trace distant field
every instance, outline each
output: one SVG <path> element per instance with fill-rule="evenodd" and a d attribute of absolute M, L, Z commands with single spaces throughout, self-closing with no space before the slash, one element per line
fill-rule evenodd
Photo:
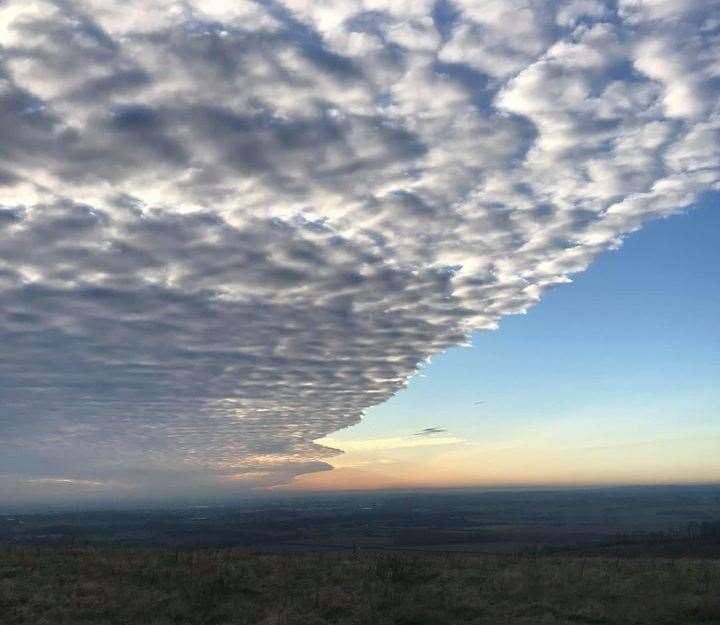
<path fill-rule="evenodd" d="M 354 543 L 364 550 L 451 551 L 496 554 L 543 550 L 552 553 L 580 550 L 584 554 L 616 556 L 618 545 L 624 554 L 662 556 L 720 557 L 720 486 L 697 487 L 660 487 L 546 491 L 460 491 L 334 494 L 275 497 L 218 504 L 127 510 L 60 510 L 0 512 L 0 543 L 55 546 L 113 546 L 193 549 L 238 548 L 269 551 L 351 550 Z M 717 530 L 708 532 L 708 524 L 715 524 Z"/>
<path fill-rule="evenodd" d="M 368 625 L 527 624 L 609 624 L 646 625 L 720 624 L 720 560 L 658 559 L 586 557 L 371 554 L 250 554 L 234 550 L 199 550 L 181 551 L 119 547 L 40 547 L 0 545 L 0 624 L 5 625 L 246 625 Z"/>

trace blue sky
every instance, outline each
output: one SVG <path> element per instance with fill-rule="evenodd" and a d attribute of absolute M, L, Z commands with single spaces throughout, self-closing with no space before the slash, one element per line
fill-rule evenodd
<path fill-rule="evenodd" d="M 600 446 L 608 441 L 631 456 L 637 447 L 674 445 L 692 450 L 699 439 L 720 450 L 720 254 L 720 213 L 717 209 L 718 195 L 707 195 L 690 211 L 656 221 L 626 237 L 621 249 L 604 253 L 587 271 L 575 275 L 571 284 L 557 286 L 526 314 L 504 317 L 497 331 L 476 332 L 470 348 L 457 347 L 437 356 L 391 400 L 368 410 L 364 422 L 330 437 L 334 444 L 408 437 L 428 426 L 448 430 L 435 436 L 444 450 L 443 438 L 459 438 L 470 441 L 499 442 L 545 430 L 545 425 L 577 421 L 588 426 L 587 439 Z M 705 444 L 695 466 L 695 480 L 705 473 L 720 474 Z M 582 446 L 583 432 L 556 432 L 560 444 Z M 421 455 L 433 454 L 430 446 L 418 449 Z M 384 458 L 393 452 L 380 442 Z M 473 450 L 467 451 L 467 462 L 473 463 Z"/>

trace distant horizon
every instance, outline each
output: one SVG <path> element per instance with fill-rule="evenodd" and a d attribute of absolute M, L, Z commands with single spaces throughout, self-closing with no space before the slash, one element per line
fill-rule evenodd
<path fill-rule="evenodd" d="M 550 493 L 612 491 L 636 492 L 659 490 L 707 489 L 720 491 L 720 482 L 696 482 L 694 483 L 616 484 L 546 485 L 490 486 L 396 488 L 303 491 L 299 490 L 269 490 L 246 492 L 233 497 L 208 499 L 196 498 L 180 499 L 116 500 L 83 500 L 59 502 L 33 502 L 0 504 L 0 516 L 65 513 L 100 512 L 130 512 L 227 508 L 263 503 L 277 503 L 299 501 L 308 498 L 332 499 L 333 497 L 394 496 L 472 494 Z"/>

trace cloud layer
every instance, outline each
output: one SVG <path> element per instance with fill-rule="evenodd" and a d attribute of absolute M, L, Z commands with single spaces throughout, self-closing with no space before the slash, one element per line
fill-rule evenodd
<path fill-rule="evenodd" d="M 295 475 L 329 468 L 324 460 L 335 452 L 311 442 L 358 421 L 364 409 L 390 398 L 429 356 L 534 304 L 546 288 L 565 281 L 648 220 L 680 210 L 720 182 L 720 3 L 716 0 L 470 0 L 458 1 L 302 0 L 235 2 L 228 0 L 10 0 L 0 7 L 0 282 L 0 497 L 15 498 L 59 482 L 133 494 L 228 492 L 247 486 L 283 483 Z"/>

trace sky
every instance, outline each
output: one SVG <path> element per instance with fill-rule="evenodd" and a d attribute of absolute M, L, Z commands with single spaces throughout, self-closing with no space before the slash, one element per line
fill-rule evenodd
<path fill-rule="evenodd" d="M 5 0 L 0 12 L 0 501 L 230 497 L 257 489 L 715 480 L 717 354 L 716 194 L 720 182 L 720 0 L 324 0 L 125 0 Z"/>
<path fill-rule="evenodd" d="M 453 348 L 435 358 L 393 399 L 369 410 L 363 423 L 332 435 L 322 443 L 349 451 L 335 460 L 336 471 L 302 476 L 289 487 L 294 490 L 393 488 L 564 486 L 720 482 L 720 281 L 717 276 L 720 265 L 720 195 L 705 196 L 690 212 L 661 220 L 628 237 L 619 250 L 608 252 L 570 284 L 559 286 L 526 314 L 504 318 L 498 331 L 475 333 L 470 348 Z"/>

